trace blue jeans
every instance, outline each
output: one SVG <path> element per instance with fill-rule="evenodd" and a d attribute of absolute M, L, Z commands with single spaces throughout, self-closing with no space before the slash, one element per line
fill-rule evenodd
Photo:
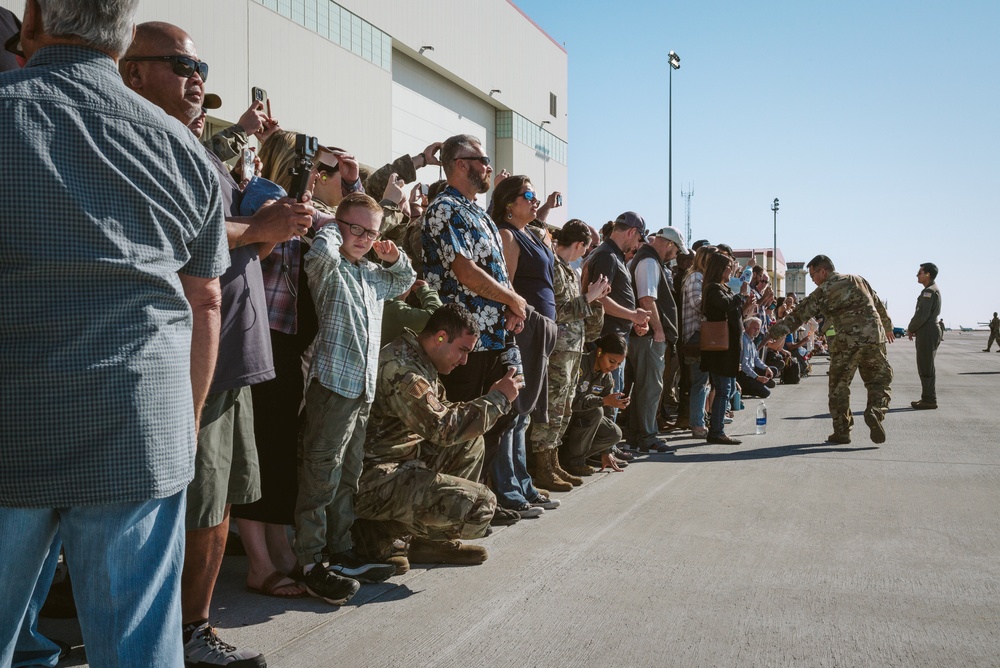
<path fill-rule="evenodd" d="M 74 596 L 89 663 L 94 666 L 183 667 L 183 650 L 181 638 L 180 582 L 184 549 L 185 491 L 167 498 L 131 503 L 51 509 L 0 508 L 0 564 L 0 591 L 5 592 L 5 602 L 0 608 L 0 665 L 11 665 L 21 627 L 57 534 L 63 542 L 74 587 Z"/>
<path fill-rule="evenodd" d="M 709 392 L 709 373 L 700 369 L 700 358 L 689 364 L 689 369 L 691 381 L 690 392 L 689 420 L 691 428 L 700 427 L 705 427 L 705 405 Z"/>
<path fill-rule="evenodd" d="M 57 568 L 62 543 L 57 532 L 51 544 L 34 587 L 14 649 L 12 668 L 35 666 L 43 666 L 54 668 L 58 663 L 60 647 L 38 632 L 37 625 L 40 611 L 45 602 Z"/>
<path fill-rule="evenodd" d="M 529 415 L 517 415 L 506 430 L 500 435 L 498 448 L 490 464 L 490 476 L 496 489 L 498 504 L 509 509 L 516 508 L 536 499 L 539 494 L 526 470 L 526 432 L 530 420 Z"/>
<path fill-rule="evenodd" d="M 710 375 L 712 385 L 715 391 L 711 412 L 711 423 L 709 427 L 709 436 L 725 436 L 724 429 L 724 421 L 727 410 L 730 404 L 730 396 L 735 387 L 735 378 L 721 375 L 712 372 Z"/>

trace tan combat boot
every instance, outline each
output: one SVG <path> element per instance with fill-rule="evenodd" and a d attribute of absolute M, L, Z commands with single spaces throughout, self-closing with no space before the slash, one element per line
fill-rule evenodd
<path fill-rule="evenodd" d="M 577 486 L 581 486 L 583 482 L 582 478 L 571 474 L 561 467 L 558 458 L 558 451 L 553 449 L 548 451 L 554 472 L 556 476 L 566 482 L 568 482 L 575 487 Z"/>
<path fill-rule="evenodd" d="M 550 458 L 549 451 L 534 452 L 535 472 L 532 476 L 532 481 L 536 487 L 542 487 L 556 491 L 562 492 L 571 490 L 574 485 L 561 479 L 554 473 L 552 461 Z"/>

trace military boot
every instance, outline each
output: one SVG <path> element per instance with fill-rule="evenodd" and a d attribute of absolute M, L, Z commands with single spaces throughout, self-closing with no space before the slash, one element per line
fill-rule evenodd
<path fill-rule="evenodd" d="M 574 486 L 581 486 L 583 482 L 582 478 L 571 474 L 561 467 L 558 458 L 558 450 L 549 450 L 550 456 L 554 473 L 561 479 L 569 483 Z"/>
<path fill-rule="evenodd" d="M 589 465 L 583 464 L 576 465 L 572 464 L 568 464 L 565 468 L 569 473 L 576 476 L 587 477 L 594 475 L 595 469 Z"/>
<path fill-rule="evenodd" d="M 532 475 L 532 481 L 536 487 L 540 486 L 549 489 L 562 492 L 571 490 L 574 485 L 561 479 L 554 472 L 553 465 L 548 451 L 534 452 L 535 471 Z"/>
<path fill-rule="evenodd" d="M 487 551 L 483 546 L 463 544 L 457 540 L 435 541 L 424 538 L 414 537 L 411 541 L 409 547 L 409 559 L 414 563 L 467 565 L 475 565 L 483 563 L 488 557 Z"/>

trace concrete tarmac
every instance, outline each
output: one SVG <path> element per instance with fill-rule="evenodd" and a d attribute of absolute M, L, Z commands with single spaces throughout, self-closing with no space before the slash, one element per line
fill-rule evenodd
<path fill-rule="evenodd" d="M 1000 411 L 1000 355 L 983 353 L 986 334 L 949 332 L 937 354 L 939 410 L 913 412 L 908 403 L 920 397 L 913 343 L 902 339 L 888 346 L 895 376 L 885 444 L 871 444 L 861 415 L 866 400 L 860 378 L 851 389 L 856 422 L 851 445 L 823 444 L 832 429 L 827 407 L 827 359 L 815 358 L 811 375 L 795 386 L 778 386 L 768 401 L 768 433 L 754 436 L 754 415 L 760 400 L 748 399 L 726 432 L 744 441 L 740 446 L 711 446 L 684 435 L 668 435 L 678 452 L 640 458 L 623 472 L 593 475 L 582 488 L 558 496 L 564 506 L 478 541 L 490 550 L 488 562 L 477 567 L 413 567 L 410 572 L 380 585 L 366 585 L 347 606 L 336 608 L 315 599 L 280 600 L 244 591 L 245 557 L 227 557 L 215 595 L 212 620 L 224 640 L 265 652 L 271 668 L 410 666 L 825 666 L 1000 666 Z M 72 623 L 42 620 L 54 637 L 80 642 Z M 79 647 L 62 665 L 87 665 Z"/>

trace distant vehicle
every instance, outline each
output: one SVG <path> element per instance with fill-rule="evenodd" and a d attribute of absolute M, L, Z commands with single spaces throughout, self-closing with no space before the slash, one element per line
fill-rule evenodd
<path fill-rule="evenodd" d="M 975 331 L 974 328 L 968 327 L 960 326 L 960 331 L 965 332 L 970 332 Z"/>
<path fill-rule="evenodd" d="M 893 334 L 894 338 L 903 338 L 906 334 L 905 330 L 901 327 L 893 327 Z"/>

